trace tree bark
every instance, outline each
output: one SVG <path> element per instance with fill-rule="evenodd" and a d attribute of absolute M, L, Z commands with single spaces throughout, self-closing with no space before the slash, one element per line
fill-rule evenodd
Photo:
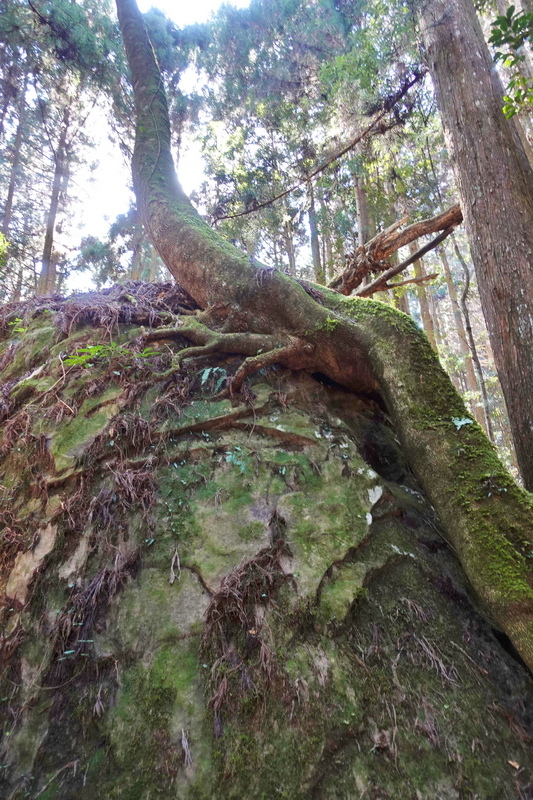
<path fill-rule="evenodd" d="M 7 70 L 7 72 L 3 82 L 3 101 L 0 110 L 0 141 L 4 138 L 5 122 L 7 112 L 13 100 L 17 95 L 17 81 L 19 77 L 19 70 L 18 65 L 11 65 Z M 24 80 L 27 81 L 27 75 Z"/>
<path fill-rule="evenodd" d="M 381 303 L 356 298 L 350 299 L 324 287 L 302 286 L 279 271 L 251 264 L 245 257 L 218 237 L 192 208 L 177 181 L 171 157 L 168 113 L 161 78 L 141 15 L 133 0 L 116 0 L 134 89 L 137 118 L 137 131 L 133 162 L 134 184 L 149 234 L 166 264 L 205 313 L 170 327 L 165 334 L 187 338 L 193 343 L 167 373 L 170 378 L 179 368 L 180 359 L 215 353 L 240 353 L 247 357 L 231 381 L 230 391 L 237 392 L 248 374 L 274 364 L 320 374 L 353 392 L 381 394 L 411 465 L 439 515 L 473 587 L 529 665 L 533 666 L 533 571 L 523 549 L 533 550 L 531 523 L 532 498 L 513 484 L 479 427 L 466 416 L 466 410 L 426 339 L 408 318 Z"/>
<path fill-rule="evenodd" d="M 533 490 L 533 406 L 530 401 L 533 373 L 533 174 L 518 137 L 502 113 L 503 98 L 501 85 L 493 65 L 471 0 L 433 0 L 417 5 L 421 32 L 454 167 L 484 314 L 507 407 L 521 473 L 526 487 Z"/>

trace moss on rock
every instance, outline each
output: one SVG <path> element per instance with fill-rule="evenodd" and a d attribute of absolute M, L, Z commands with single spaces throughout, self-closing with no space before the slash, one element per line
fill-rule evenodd
<path fill-rule="evenodd" d="M 111 383 L 78 368 L 51 393 L 32 387 L 31 404 L 18 419 L 25 435 L 4 456 L 0 481 L 10 495 L 1 563 L 5 588 L 18 555 L 35 552 L 36 532 L 52 522 L 58 534 L 29 581 L 26 601 L 5 604 L 5 650 L 1 697 L 4 727 L 0 792 L 14 800 L 36 796 L 59 800 L 228 799 L 350 800 L 354 798 L 514 798 L 533 782 L 530 730 L 531 679 L 493 620 L 478 605 L 453 552 L 439 533 L 439 521 L 404 463 L 401 449 L 375 403 L 322 384 L 308 376 L 279 370 L 260 376 L 246 405 L 210 397 L 193 367 L 174 381 L 157 377 L 164 369 L 158 356 Z M 517 491 L 490 461 L 476 460 L 477 430 L 467 425 L 461 434 L 466 477 L 456 476 L 453 502 L 475 502 L 483 522 L 476 530 L 492 554 L 490 562 L 478 565 L 510 599 L 531 549 L 517 521 L 512 550 L 499 532 L 500 512 L 492 497 Z M 17 333 L 17 348 L 55 347 L 54 316 L 48 314 L 27 346 Z M 39 467 L 21 481 L 20 470 L 37 451 Z M 67 351 L 81 341 L 79 328 L 60 344 Z M 1 377 L 23 378 L 20 360 Z M 123 343 L 139 329 L 121 326 L 118 336 Z M 433 425 L 436 417 L 417 416 L 420 424 Z M 461 487 L 467 479 L 475 482 L 461 498 Z M 438 415 L 456 413 L 443 402 Z"/>

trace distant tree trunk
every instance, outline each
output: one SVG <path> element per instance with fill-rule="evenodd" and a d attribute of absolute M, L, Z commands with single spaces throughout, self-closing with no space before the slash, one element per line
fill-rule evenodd
<path fill-rule="evenodd" d="M 55 166 L 49 210 L 47 217 L 45 239 L 42 258 L 42 266 L 38 286 L 38 294 L 43 295 L 53 292 L 55 281 L 55 264 L 53 260 L 53 246 L 55 225 L 58 211 L 61 191 L 66 189 L 66 185 L 68 181 L 67 162 L 67 148 L 66 144 L 69 125 L 69 110 L 67 107 L 64 111 L 58 147 L 54 155 Z"/>
<path fill-rule="evenodd" d="M 322 192 L 319 192 L 319 199 L 322 217 L 324 221 L 322 237 L 322 271 L 324 275 L 324 282 L 331 280 L 334 274 L 334 264 L 332 242 L 332 235 L 331 224 L 327 205 Z"/>
<path fill-rule="evenodd" d="M 154 247 L 150 247 L 149 254 L 147 276 L 147 281 L 156 281 L 157 277 L 159 262 L 156 251 Z"/>
<path fill-rule="evenodd" d="M 531 401 L 533 372 L 533 174 L 519 138 L 502 113 L 503 98 L 501 84 L 494 68 L 471 0 L 433 0 L 417 3 L 422 36 L 455 170 L 482 306 L 507 407 L 521 473 L 526 487 L 533 490 L 533 405 Z"/>
<path fill-rule="evenodd" d="M 285 250 L 287 255 L 289 268 L 288 269 L 288 273 L 293 276 L 297 275 L 296 274 L 296 264 L 295 249 L 292 234 L 290 231 L 287 231 L 284 237 L 285 245 Z"/>
<path fill-rule="evenodd" d="M 3 81 L 3 101 L 0 108 L 0 140 L 2 140 L 4 136 L 5 118 L 6 120 L 7 113 L 12 101 L 16 96 L 16 84 L 19 70 L 16 65 L 12 65 L 8 68 L 6 76 Z"/>
<path fill-rule="evenodd" d="M 17 272 L 17 277 L 11 298 L 10 299 L 11 302 L 19 302 L 21 298 L 22 290 L 23 278 L 23 274 L 24 270 L 22 265 L 20 265 Z"/>
<path fill-rule="evenodd" d="M 334 275 L 334 263 L 333 250 L 331 238 L 331 231 L 328 231 L 324 237 L 325 247 L 325 257 L 326 279 L 328 281 L 333 279 Z"/>
<path fill-rule="evenodd" d="M 27 79 L 26 77 L 20 100 L 19 109 L 19 115 L 13 148 L 13 157 L 11 163 L 10 175 L 6 200 L 4 210 L 4 214 L 2 226 L 2 233 L 7 237 L 9 230 L 12 216 L 13 202 L 18 175 L 21 156 L 21 151 L 25 119 L 26 115 L 26 95 Z"/>
<path fill-rule="evenodd" d="M 437 307 L 436 299 L 431 287 L 427 287 L 427 294 L 430 311 L 434 329 L 437 347 L 442 344 L 443 338 L 442 330 L 439 317 L 439 313 Z"/>
<path fill-rule="evenodd" d="M 316 215 L 313 185 L 309 183 L 309 201 L 308 218 L 310 233 L 310 241 L 314 274 L 315 281 L 320 284 L 325 284 L 325 277 L 323 267 L 321 263 L 320 252 L 320 248 Z"/>
<path fill-rule="evenodd" d="M 358 241 L 359 247 L 363 245 L 370 239 L 370 223 L 366 193 L 364 187 L 362 178 L 354 173 L 354 179 L 356 198 L 358 233 Z"/>
<path fill-rule="evenodd" d="M 476 373 L 478 384 L 480 388 L 487 433 L 492 442 L 494 437 L 489 405 L 488 395 L 481 365 L 472 329 L 467 300 L 470 286 L 470 271 L 462 255 L 456 242 L 454 240 L 454 249 L 463 269 L 464 279 L 464 287 L 459 299 L 460 306 L 465 323 L 467 339 Z"/>
<path fill-rule="evenodd" d="M 394 307 L 403 312 L 409 315 L 411 314 L 409 302 L 409 298 L 407 293 L 401 294 L 396 294 L 393 290 L 393 299 Z"/>
<path fill-rule="evenodd" d="M 456 329 L 459 341 L 460 352 L 463 358 L 467 392 L 468 391 L 476 395 L 481 392 L 474 369 L 471 351 L 467 339 L 467 335 L 458 299 L 457 291 L 454 283 L 445 249 L 441 246 L 439 253 L 443 266 L 445 278 L 452 307 Z M 485 404 L 481 407 L 476 403 L 473 404 L 473 412 L 479 424 L 484 428 L 486 433 L 489 433 L 490 423 L 490 419 Z"/>
<path fill-rule="evenodd" d="M 435 330 L 425 286 L 420 282 L 416 287 L 416 292 L 420 307 L 422 322 L 424 330 L 434 350 L 437 351 L 437 347 Z M 414 271 L 416 279 L 423 279 L 426 275 L 425 269 L 421 258 L 414 262 Z M 417 252 L 418 248 L 416 241 L 409 243 L 409 251 L 411 255 Z"/>
<path fill-rule="evenodd" d="M 283 243 L 284 250 L 287 256 L 288 262 L 288 274 L 295 276 L 296 274 L 296 256 L 294 242 L 294 234 L 292 218 L 288 204 L 285 199 L 284 206 L 284 210 L 286 218 L 281 231 L 281 236 Z"/>

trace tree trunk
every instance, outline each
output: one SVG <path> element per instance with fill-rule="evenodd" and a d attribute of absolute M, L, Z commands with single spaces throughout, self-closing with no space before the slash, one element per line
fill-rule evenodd
<path fill-rule="evenodd" d="M 379 396 L 389 413 L 410 464 L 436 510 L 474 588 L 529 665 L 533 665 L 533 572 L 523 548 L 533 549 L 533 535 L 530 525 L 532 498 L 513 484 L 479 427 L 466 416 L 466 410 L 424 336 L 409 319 L 381 303 L 343 296 L 324 287 L 302 285 L 281 272 L 251 262 L 212 231 L 193 209 L 177 180 L 171 157 L 168 112 L 161 78 L 141 16 L 133 0 L 116 0 L 134 89 L 137 118 L 137 131 L 132 168 L 137 198 L 149 235 L 169 269 L 204 312 L 174 324 L 162 335 L 185 337 L 193 343 L 168 371 L 169 378 L 178 373 L 181 359 L 216 353 L 240 353 L 245 359 L 231 380 L 229 391 L 236 396 L 247 376 L 276 364 L 321 375 L 347 390 Z"/>
<path fill-rule="evenodd" d="M 16 281 L 14 286 L 12 295 L 9 301 L 16 303 L 20 302 L 22 294 L 23 276 L 24 269 L 22 263 L 18 268 Z"/>
<path fill-rule="evenodd" d="M 67 137 L 69 126 L 69 111 L 68 107 L 64 110 L 58 146 L 54 156 L 54 173 L 50 203 L 46 224 L 46 228 L 42 259 L 42 264 L 38 287 L 38 295 L 45 295 L 53 292 L 55 283 L 55 264 L 53 258 L 53 247 L 55 227 L 59 206 L 61 190 L 65 191 L 68 179 L 67 142 Z"/>
<path fill-rule="evenodd" d="M 358 242 L 360 248 L 370 239 L 370 223 L 366 193 L 364 188 L 362 179 L 355 174 L 354 179 L 356 194 L 357 222 L 358 224 Z"/>
<path fill-rule="evenodd" d="M 443 336 L 441 324 L 435 296 L 431 287 L 427 287 L 427 294 L 429 306 L 435 337 L 437 348 L 438 353 L 438 347 L 443 343 Z"/>
<path fill-rule="evenodd" d="M 322 272 L 324 276 L 324 284 L 333 279 L 334 275 L 334 262 L 332 242 L 332 231 L 330 222 L 330 218 L 328 214 L 328 208 L 322 192 L 319 195 L 320 206 L 322 217 L 324 221 L 322 233 Z"/>
<path fill-rule="evenodd" d="M 516 133 L 502 114 L 503 97 L 500 82 L 491 61 L 471 0 L 433 0 L 418 5 L 422 35 L 459 187 L 461 202 L 482 304 L 498 373 L 504 393 L 521 473 L 526 487 L 533 488 L 533 407 L 531 403 L 533 374 L 533 174 Z"/>
<path fill-rule="evenodd" d="M 3 93 L 2 103 L 0 109 L 0 142 L 4 137 L 5 127 L 5 123 L 7 112 L 13 100 L 17 95 L 16 85 L 19 75 L 19 69 L 17 64 L 10 66 L 4 79 Z M 27 81 L 27 74 L 25 77 L 25 84 Z"/>
<path fill-rule="evenodd" d="M 287 256 L 288 263 L 288 267 L 287 271 L 289 275 L 296 276 L 296 256 L 294 242 L 294 234 L 291 220 L 284 223 L 281 235 L 284 250 Z"/>
<path fill-rule="evenodd" d="M 308 218 L 310 234 L 310 242 L 312 257 L 314 275 L 315 281 L 319 284 L 325 284 L 325 275 L 320 256 L 320 247 L 316 217 L 315 203 L 314 196 L 313 184 L 309 183 L 309 199 Z"/>
<path fill-rule="evenodd" d="M 393 299 L 394 307 L 406 314 L 410 315 L 409 299 L 407 294 L 402 294 L 400 295 L 393 291 Z"/>
<path fill-rule="evenodd" d="M 419 284 L 416 287 L 416 292 L 420 307 L 423 328 L 434 350 L 437 352 L 437 346 L 434 326 L 428 299 L 426 293 L 425 285 Z M 422 260 L 418 259 L 414 264 L 414 271 L 416 279 L 422 279 L 426 277 L 425 269 Z M 416 242 L 411 242 L 409 245 L 410 254 L 413 255 L 418 250 Z"/>
<path fill-rule="evenodd" d="M 13 203 L 21 156 L 21 152 L 26 112 L 26 97 L 27 77 L 26 77 L 21 95 L 19 109 L 19 115 L 13 148 L 13 157 L 11 161 L 11 168 L 7 194 L 4 209 L 4 213 L 2 225 L 2 233 L 8 238 L 12 215 Z"/>
<path fill-rule="evenodd" d="M 460 350 L 463 360 L 466 382 L 466 389 L 474 396 L 480 395 L 480 390 L 474 369 L 471 352 L 467 339 L 467 336 L 459 304 L 457 292 L 447 257 L 446 252 L 444 248 L 439 248 L 439 253 L 443 266 L 445 278 L 451 303 Z M 484 403 L 480 406 L 477 402 L 473 402 L 473 414 L 478 422 L 484 429 L 487 434 L 489 433 L 490 417 Z"/>

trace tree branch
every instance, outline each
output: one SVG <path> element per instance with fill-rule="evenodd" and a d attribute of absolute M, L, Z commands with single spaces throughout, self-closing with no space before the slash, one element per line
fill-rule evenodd
<path fill-rule="evenodd" d="M 382 269 L 384 265 L 380 266 L 380 262 L 389 257 L 400 248 L 421 237 L 442 230 L 450 231 L 462 222 L 463 216 L 459 204 L 433 217 L 412 224 L 398 233 L 398 229 L 408 218 L 402 219 L 378 234 L 349 257 L 348 264 L 342 273 L 330 282 L 329 287 L 345 295 L 349 295 L 359 286 L 370 271 Z M 443 240 L 437 237 L 427 249 L 422 248 L 417 254 L 396 267 L 397 272 L 393 273 L 388 270 L 386 274 L 391 277 L 400 272 Z M 365 292 L 357 293 L 361 296 L 368 296 L 368 287 L 364 287 Z M 379 291 L 376 287 L 372 291 Z M 369 286 L 374 286 L 375 282 Z"/>
<path fill-rule="evenodd" d="M 394 289 L 405 285 L 412 284 L 423 284 L 438 277 L 438 273 L 431 273 L 433 274 L 426 275 L 416 278 L 412 278 L 399 282 L 392 284 L 387 284 L 383 289 Z"/>
<path fill-rule="evenodd" d="M 376 292 L 387 288 L 386 284 L 390 279 L 404 270 L 417 260 L 436 247 L 453 232 L 453 228 L 451 227 L 446 229 L 438 236 L 401 263 L 385 271 L 371 283 L 361 288 L 355 295 L 361 297 L 368 297 Z"/>
<path fill-rule="evenodd" d="M 367 136 L 373 133 L 383 133 L 383 126 L 378 125 L 385 116 L 406 94 L 413 86 L 425 77 L 427 71 L 415 72 L 414 77 L 406 81 L 394 96 L 393 100 L 386 103 L 380 114 L 353 140 L 303 178 L 284 191 L 272 198 L 257 205 L 250 209 L 240 212 L 216 217 L 214 222 L 242 217 L 260 210 L 287 196 L 300 187 L 307 184 L 315 177 L 326 169 L 333 163 L 351 150 Z"/>

